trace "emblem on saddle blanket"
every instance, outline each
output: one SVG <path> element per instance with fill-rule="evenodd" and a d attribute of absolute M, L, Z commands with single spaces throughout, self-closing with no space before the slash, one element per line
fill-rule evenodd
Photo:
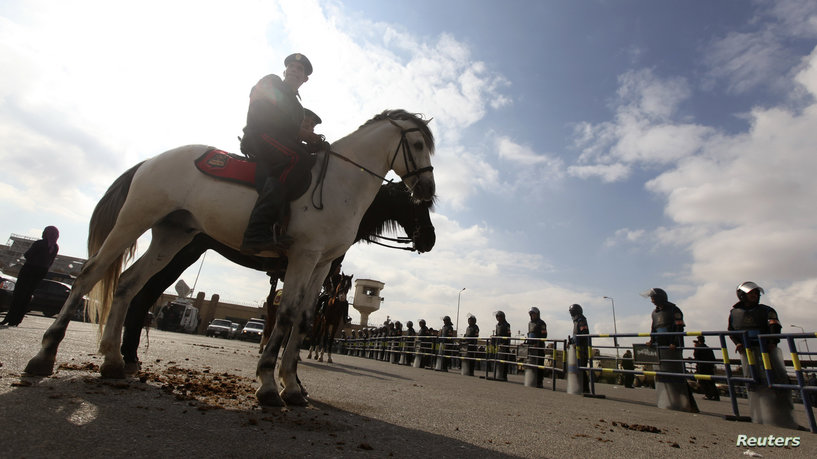
<path fill-rule="evenodd" d="M 253 187 L 255 186 L 255 177 L 256 163 L 241 158 L 221 150 L 213 148 L 207 151 L 195 161 L 195 165 L 202 173 L 215 178 L 242 184 Z"/>

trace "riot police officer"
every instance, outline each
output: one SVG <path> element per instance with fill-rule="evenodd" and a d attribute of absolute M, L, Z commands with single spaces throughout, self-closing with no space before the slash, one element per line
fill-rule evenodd
<path fill-rule="evenodd" d="M 453 324 L 449 316 L 445 316 L 441 319 L 443 320 L 443 325 L 440 330 L 439 335 L 439 350 L 437 360 L 436 370 L 443 371 L 447 371 L 449 362 L 448 359 L 448 354 L 450 347 L 450 340 L 448 339 L 455 336 Z"/>
<path fill-rule="evenodd" d="M 479 328 L 476 323 L 477 322 L 476 317 L 468 313 L 467 320 L 468 325 L 465 331 L 464 336 L 465 340 L 463 341 L 460 349 L 461 351 L 461 356 L 465 357 L 465 359 L 461 361 L 461 371 L 462 375 L 473 376 L 474 370 L 477 347 L 477 339 L 479 336 Z"/>
<path fill-rule="evenodd" d="M 763 368 L 759 365 L 760 345 L 758 334 L 779 334 L 782 329 L 777 313 L 774 308 L 759 302 L 764 290 L 756 283 L 749 281 L 740 284 L 735 291 L 739 300 L 731 309 L 728 321 L 728 330 L 733 331 L 747 330 L 746 343 L 750 349 L 745 349 L 742 337 L 734 335 L 729 337 L 736 343 L 736 350 L 741 356 L 743 372 L 748 377 L 752 374 L 746 352 L 752 352 L 755 356 L 756 375 L 763 375 Z M 749 385 L 749 398 L 753 422 L 791 428 L 799 428 L 793 418 L 793 404 L 790 389 L 770 389 L 763 384 Z M 777 347 L 778 339 L 767 338 L 763 343 L 772 367 L 773 384 L 789 384 L 782 355 Z"/>
<path fill-rule="evenodd" d="M 406 329 L 404 333 L 405 338 L 405 351 L 404 355 L 405 357 L 405 361 L 401 361 L 401 364 L 412 365 L 416 348 L 415 347 L 415 342 L 417 333 L 413 327 L 413 321 L 407 321 L 406 325 Z"/>
<path fill-rule="evenodd" d="M 509 350 L 510 340 L 502 337 L 511 337 L 511 327 L 507 320 L 504 312 L 500 310 L 495 313 L 495 317 L 497 321 L 494 333 L 494 347 L 497 360 L 509 360 Z M 496 380 L 507 381 L 507 364 L 503 363 L 495 363 L 495 373 L 494 377 Z"/>
<path fill-rule="evenodd" d="M 588 337 L 581 337 L 576 335 L 584 335 L 589 334 L 589 326 L 586 318 L 583 314 L 582 307 L 578 304 L 573 304 L 568 308 L 573 322 L 573 329 L 572 338 L 576 349 L 578 366 L 582 367 L 586 367 L 588 362 L 589 356 L 590 341 Z M 589 383 L 589 376 L 587 371 L 580 372 L 582 383 L 583 392 L 586 393 L 590 392 Z"/>
<path fill-rule="evenodd" d="M 541 388 L 543 385 L 544 371 L 538 367 L 544 365 L 544 354 L 545 342 L 536 339 L 528 340 L 528 363 L 537 366 L 535 369 L 535 386 Z M 541 319 L 539 309 L 533 306 L 529 311 L 530 318 L 527 338 L 547 338 L 547 327 L 545 322 Z"/>
<path fill-rule="evenodd" d="M 430 361 L 431 346 L 431 334 L 424 319 L 418 320 L 419 328 L 418 333 L 419 341 L 418 352 L 422 355 L 416 356 L 414 366 L 420 368 L 426 368 Z"/>
<path fill-rule="evenodd" d="M 684 377 L 656 376 L 657 407 L 662 408 L 699 413 L 691 388 Z M 683 332 L 685 327 L 682 311 L 673 303 L 668 301 L 668 295 L 663 289 L 653 288 L 646 293 L 655 307 L 651 316 L 652 320 L 651 333 Z M 660 347 L 666 346 L 666 349 L 659 349 L 660 371 L 671 373 L 685 373 L 685 368 L 682 361 L 683 335 L 663 335 L 651 337 L 647 344 L 651 345 L 656 344 Z"/>

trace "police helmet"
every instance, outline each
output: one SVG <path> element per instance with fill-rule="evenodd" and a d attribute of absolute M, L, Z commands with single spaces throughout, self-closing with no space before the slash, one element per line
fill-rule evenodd
<path fill-rule="evenodd" d="M 411 321 L 407 321 L 406 326 L 409 328 L 413 326 L 413 322 Z"/>
<path fill-rule="evenodd" d="M 760 295 L 765 293 L 763 288 L 758 285 L 754 282 L 750 281 L 742 282 L 737 288 L 736 293 L 738 297 L 742 302 L 744 299 L 746 294 L 754 290 L 758 290 Z"/>
<path fill-rule="evenodd" d="M 426 325 L 426 321 L 424 319 L 420 319 L 418 322 L 420 326 Z"/>
<path fill-rule="evenodd" d="M 500 311 L 496 311 L 494 315 L 496 316 L 494 317 L 505 317 L 505 313 L 503 311 L 499 310 Z"/>
<path fill-rule="evenodd" d="M 450 317 L 446 315 L 442 318 L 443 322 L 451 322 L 451 321 Z"/>
<path fill-rule="evenodd" d="M 573 316 L 580 314 L 583 312 L 582 307 L 578 304 L 572 304 L 569 308 L 569 313 Z"/>
<path fill-rule="evenodd" d="M 668 301 L 668 296 L 666 292 L 662 289 L 660 288 L 653 288 L 648 291 L 648 297 L 651 299 L 657 298 L 660 301 L 664 302 Z"/>
<path fill-rule="evenodd" d="M 534 313 L 538 315 L 540 312 L 538 308 L 536 307 L 531 307 L 529 311 L 529 314 L 533 314 Z"/>

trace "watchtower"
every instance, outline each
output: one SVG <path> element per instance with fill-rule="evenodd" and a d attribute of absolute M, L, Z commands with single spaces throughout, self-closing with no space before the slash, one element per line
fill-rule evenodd
<path fill-rule="evenodd" d="M 361 315 L 360 326 L 365 327 L 368 323 L 368 316 L 372 313 L 380 309 L 380 303 L 385 299 L 380 296 L 380 291 L 384 288 L 385 284 L 376 280 L 364 279 L 357 279 L 355 282 L 355 290 L 353 306 Z"/>

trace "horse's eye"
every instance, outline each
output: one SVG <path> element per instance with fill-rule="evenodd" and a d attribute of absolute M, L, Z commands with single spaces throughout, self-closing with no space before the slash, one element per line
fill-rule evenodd
<path fill-rule="evenodd" d="M 416 150 L 422 150 L 423 148 L 423 142 L 419 141 L 418 141 L 414 143 L 413 148 Z"/>

